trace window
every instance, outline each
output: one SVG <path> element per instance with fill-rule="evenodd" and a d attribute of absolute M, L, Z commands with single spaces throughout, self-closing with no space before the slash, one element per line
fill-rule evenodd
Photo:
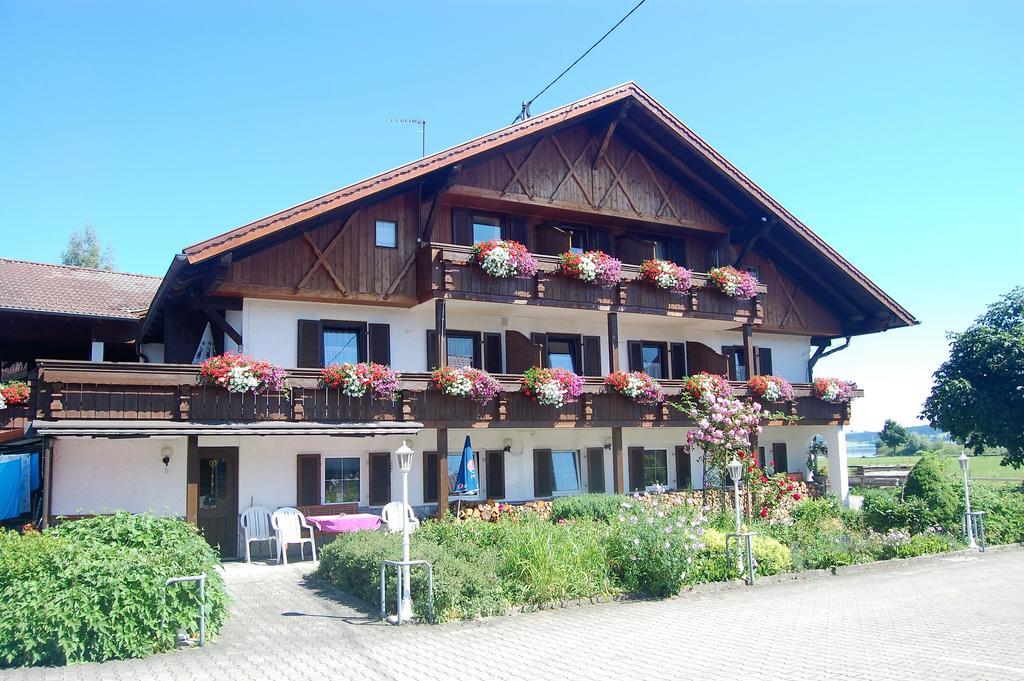
<path fill-rule="evenodd" d="M 475 498 L 479 496 L 479 491 L 475 493 L 462 495 L 455 494 L 454 492 L 462 457 L 462 451 L 457 452 L 450 452 L 447 457 L 448 479 L 448 486 L 449 498 Z M 478 486 L 480 482 L 479 473 L 479 456 L 477 452 L 473 452 L 473 462 L 478 475 Z"/>
<path fill-rule="evenodd" d="M 324 324 L 323 335 L 324 366 L 328 366 L 333 363 L 357 363 L 364 360 L 365 328 L 361 325 L 330 325 Z"/>
<path fill-rule="evenodd" d="M 397 248 L 397 223 L 393 221 L 388 221 L 378 220 L 376 223 L 376 246 L 388 248 Z"/>
<path fill-rule="evenodd" d="M 495 216 L 479 215 L 477 214 L 472 216 L 472 237 L 474 245 L 485 241 L 502 239 L 501 218 Z"/>
<path fill-rule="evenodd" d="M 579 338 L 574 336 L 562 336 L 548 335 L 546 344 L 548 364 L 549 368 L 563 368 L 578 374 L 582 373 L 580 358 Z"/>
<path fill-rule="evenodd" d="M 578 451 L 552 451 L 552 490 L 554 495 L 575 493 L 580 492 Z"/>
<path fill-rule="evenodd" d="M 755 266 L 747 266 L 745 270 L 760 282 L 759 267 Z"/>
<path fill-rule="evenodd" d="M 666 357 L 665 345 L 661 343 L 641 343 L 642 371 L 646 373 L 655 379 L 667 379 L 668 375 Z"/>
<path fill-rule="evenodd" d="M 729 370 L 729 379 L 735 381 L 746 381 L 749 377 L 746 362 L 746 358 L 743 346 L 723 346 L 723 354 L 728 358 Z"/>
<path fill-rule="evenodd" d="M 643 454 L 643 475 L 644 487 L 652 486 L 656 484 L 666 486 L 668 481 L 667 450 L 645 450 Z"/>
<path fill-rule="evenodd" d="M 323 495 L 324 503 L 332 503 L 359 502 L 360 494 L 360 460 L 356 457 L 325 457 L 324 462 L 324 491 Z"/>
<path fill-rule="evenodd" d="M 477 334 L 448 332 L 447 345 L 448 365 L 457 368 L 478 367 L 479 345 L 479 338 Z"/>

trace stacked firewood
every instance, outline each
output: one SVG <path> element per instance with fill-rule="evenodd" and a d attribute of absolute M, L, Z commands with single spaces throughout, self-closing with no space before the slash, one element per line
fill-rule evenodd
<path fill-rule="evenodd" d="M 535 500 L 516 505 L 492 500 L 481 502 L 472 502 L 453 505 L 453 512 L 457 512 L 457 517 L 461 520 L 479 520 L 487 522 L 496 522 L 503 519 L 514 519 L 525 513 L 534 513 L 543 519 L 549 518 L 551 511 L 551 502 L 543 500 Z"/>

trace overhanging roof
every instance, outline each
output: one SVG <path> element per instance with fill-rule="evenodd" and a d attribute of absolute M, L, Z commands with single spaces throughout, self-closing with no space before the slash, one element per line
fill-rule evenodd
<path fill-rule="evenodd" d="M 252 423 L 230 422 L 182 422 L 147 420 L 112 420 L 66 419 L 57 421 L 33 421 L 29 431 L 42 436 L 135 437 L 204 435 L 263 436 L 286 436 L 309 435 L 354 437 L 370 437 L 380 435 L 416 435 L 424 426 L 419 422 L 333 423 L 302 421 L 265 421 Z"/>

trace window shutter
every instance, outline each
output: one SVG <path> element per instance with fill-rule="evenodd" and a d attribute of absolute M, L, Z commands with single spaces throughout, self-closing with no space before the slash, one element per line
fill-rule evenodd
<path fill-rule="evenodd" d="M 598 336 L 583 336 L 582 340 L 583 344 L 583 374 L 586 376 L 594 376 L 598 377 L 602 376 L 601 347 L 601 338 Z"/>
<path fill-rule="evenodd" d="M 476 331 L 473 341 L 473 352 L 472 367 L 478 369 L 483 369 L 483 357 L 482 338 L 482 334 Z"/>
<path fill-rule="evenodd" d="M 316 320 L 298 320 L 297 351 L 297 368 L 319 368 L 323 366 L 323 353 L 321 348 L 322 340 L 320 322 Z"/>
<path fill-rule="evenodd" d="M 426 332 L 426 341 L 427 371 L 431 371 L 439 367 L 439 363 L 437 343 L 437 331 L 429 328 Z"/>
<path fill-rule="evenodd" d="M 503 369 L 502 364 L 502 354 L 501 333 L 484 333 L 483 338 L 483 369 L 490 373 L 502 373 Z"/>
<path fill-rule="evenodd" d="M 438 467 L 439 459 L 436 451 L 423 451 L 423 503 L 436 503 L 438 500 L 438 486 L 439 478 Z"/>
<path fill-rule="evenodd" d="M 680 238 L 673 238 L 671 237 L 666 239 L 666 251 L 669 260 L 680 266 L 687 267 L 687 261 L 686 244 L 684 240 Z"/>
<path fill-rule="evenodd" d="M 628 447 L 628 454 L 629 478 L 629 487 L 631 491 L 641 491 L 645 488 L 643 459 L 644 451 L 644 447 Z"/>
<path fill-rule="evenodd" d="M 505 481 L 504 450 L 487 450 L 485 453 L 486 458 L 485 462 L 486 470 L 486 488 L 485 490 L 487 499 L 502 499 L 506 496 L 505 489 Z"/>
<path fill-rule="evenodd" d="M 452 213 L 452 237 L 453 243 L 460 245 L 472 245 L 472 233 L 470 223 L 470 217 L 468 211 L 456 209 Z"/>
<path fill-rule="evenodd" d="M 593 229 L 590 233 L 592 243 L 591 245 L 593 249 L 602 251 L 610 255 L 614 255 L 614 244 L 610 232 L 602 229 Z"/>
<path fill-rule="evenodd" d="M 321 454 L 297 454 L 297 488 L 296 505 L 302 506 L 309 505 L 319 505 L 321 501 Z"/>
<path fill-rule="evenodd" d="M 543 365 L 543 347 L 534 343 L 522 333 L 508 329 L 505 333 L 505 346 L 506 356 L 505 369 L 507 373 L 521 373 L 532 367 Z"/>
<path fill-rule="evenodd" d="M 370 452 L 369 457 L 369 505 L 374 506 L 388 504 L 391 500 L 391 456 L 389 452 Z"/>
<path fill-rule="evenodd" d="M 773 460 L 775 471 L 778 473 L 784 473 L 788 471 L 788 464 L 787 447 L 786 443 L 772 443 L 772 450 Z"/>
<path fill-rule="evenodd" d="M 686 341 L 686 362 L 689 375 L 694 375 L 702 371 L 725 375 L 729 375 L 729 362 L 728 358 L 715 352 L 711 347 L 695 341 Z"/>
<path fill-rule="evenodd" d="M 722 356 L 726 357 L 727 374 L 729 379 L 734 381 L 737 380 L 737 358 L 734 346 L 722 346 Z"/>
<path fill-rule="evenodd" d="M 538 498 L 551 497 L 553 492 L 552 450 L 548 449 L 536 449 L 533 451 L 534 463 L 534 496 Z"/>
<path fill-rule="evenodd" d="M 641 341 L 628 341 L 627 345 L 628 347 L 629 371 L 643 371 L 642 346 Z"/>
<path fill-rule="evenodd" d="M 391 360 L 390 326 L 387 324 L 374 324 L 372 323 L 368 325 L 368 357 L 370 362 L 374 362 L 390 366 Z"/>
<path fill-rule="evenodd" d="M 672 379 L 682 379 L 687 376 L 685 343 L 670 343 L 670 375 Z"/>
<path fill-rule="evenodd" d="M 529 248 L 528 237 L 528 230 L 527 219 L 523 217 L 513 216 L 508 220 L 507 238 L 518 242 Z"/>
<path fill-rule="evenodd" d="M 559 255 L 564 252 L 569 250 L 570 244 L 570 234 L 551 225 L 539 225 L 535 231 L 536 239 L 535 250 L 537 253 L 549 255 Z"/>
<path fill-rule="evenodd" d="M 605 484 L 604 459 L 604 449 L 601 447 L 591 447 L 586 449 L 587 459 L 588 487 L 590 493 L 603 493 L 606 491 Z"/>
<path fill-rule="evenodd" d="M 675 448 L 675 453 L 677 480 L 677 489 L 692 489 L 691 464 L 691 459 L 689 450 L 686 446 L 678 445 Z"/>
<path fill-rule="evenodd" d="M 540 358 L 541 362 L 538 366 L 548 367 L 549 365 L 547 346 L 547 334 L 543 333 L 534 332 L 530 334 L 532 342 L 540 348 Z"/>
<path fill-rule="evenodd" d="M 762 375 L 773 375 L 772 352 L 770 348 L 756 347 L 755 350 L 755 360 L 757 364 L 756 373 Z"/>

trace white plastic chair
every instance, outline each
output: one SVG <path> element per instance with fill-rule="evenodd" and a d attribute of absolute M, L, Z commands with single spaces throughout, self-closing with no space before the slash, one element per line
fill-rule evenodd
<path fill-rule="evenodd" d="M 304 560 L 304 547 L 306 543 L 310 544 L 312 551 L 312 560 L 316 560 L 316 550 L 312 527 L 307 523 L 303 514 L 295 508 L 289 507 L 283 507 L 274 511 L 271 517 L 271 523 L 276 533 L 276 539 L 278 550 L 278 563 L 282 560 L 287 566 L 287 549 L 290 544 L 300 544 L 300 557 Z M 309 530 L 309 537 L 303 536 L 303 529 Z"/>
<path fill-rule="evenodd" d="M 409 524 L 410 532 L 417 530 L 420 524 L 411 507 L 400 502 L 395 501 L 389 503 L 383 507 L 381 514 L 382 522 L 386 525 L 387 529 L 390 533 L 398 533 L 403 531 L 402 524 L 402 509 L 404 504 L 407 515 Z"/>
<path fill-rule="evenodd" d="M 251 563 L 250 542 L 268 542 L 268 549 L 272 548 L 270 542 L 277 543 L 277 537 L 271 525 L 271 512 L 265 507 L 252 506 L 244 511 L 240 517 L 240 523 L 243 531 L 245 547 L 245 558 L 247 563 Z"/>

